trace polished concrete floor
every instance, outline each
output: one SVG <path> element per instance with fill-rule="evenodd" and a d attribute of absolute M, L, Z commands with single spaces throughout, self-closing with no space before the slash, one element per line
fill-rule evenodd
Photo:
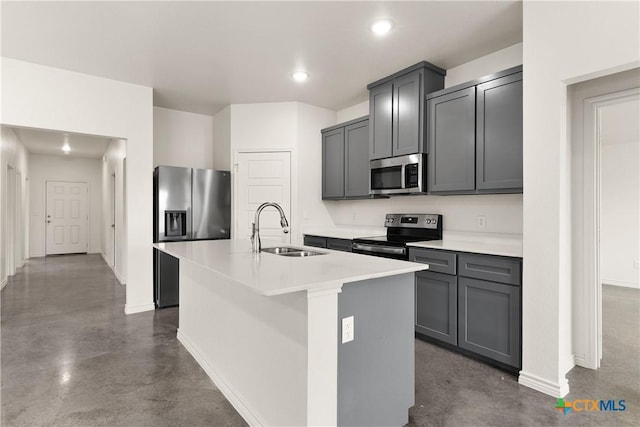
<path fill-rule="evenodd" d="M 177 308 L 124 316 L 124 290 L 98 255 L 74 255 L 33 259 L 11 279 L 2 292 L 1 321 L 2 426 L 245 426 L 244 422 L 184 348 L 176 340 Z M 626 412 L 574 413 L 564 415 L 554 409 L 555 399 L 518 385 L 516 378 L 492 367 L 421 341 L 416 341 L 416 405 L 410 410 L 410 426 L 597 426 L 639 426 L 640 352 L 639 291 L 606 286 L 604 290 L 604 357 L 599 371 L 576 368 L 569 373 L 571 392 L 565 399 L 626 399 Z"/>

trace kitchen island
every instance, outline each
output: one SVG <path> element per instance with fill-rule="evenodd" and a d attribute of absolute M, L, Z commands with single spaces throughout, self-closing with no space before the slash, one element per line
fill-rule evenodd
<path fill-rule="evenodd" d="M 180 301 L 178 339 L 193 356 L 236 409 L 250 425 L 405 425 L 408 420 L 408 410 L 414 403 L 414 272 L 426 269 L 426 265 L 356 254 L 308 248 L 323 255 L 296 258 L 263 252 L 252 254 L 249 242 L 244 240 L 219 240 L 155 244 L 158 249 L 180 259 Z M 353 316 L 353 340 L 343 343 L 342 321 Z"/>

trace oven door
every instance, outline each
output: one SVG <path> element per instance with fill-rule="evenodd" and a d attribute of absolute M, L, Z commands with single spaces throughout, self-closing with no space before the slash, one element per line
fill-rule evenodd
<path fill-rule="evenodd" d="M 364 243 L 356 241 L 352 243 L 352 252 L 361 254 L 404 260 L 408 260 L 408 253 L 406 247 L 391 246 L 378 244 Z"/>
<path fill-rule="evenodd" d="M 424 172 L 425 162 L 424 155 L 420 154 L 410 155 L 370 161 L 370 194 L 397 194 L 420 193 L 426 190 L 424 183 L 426 176 Z"/>

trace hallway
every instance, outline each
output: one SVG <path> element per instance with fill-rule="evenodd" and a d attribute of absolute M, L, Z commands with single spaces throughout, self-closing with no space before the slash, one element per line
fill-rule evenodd
<path fill-rule="evenodd" d="M 247 425 L 176 338 L 177 309 L 173 308 L 127 316 L 123 313 L 125 291 L 99 255 L 68 255 L 31 259 L 8 283 L 2 293 L 2 360 L 2 426 L 242 426 Z M 576 367 L 568 374 L 572 392 L 564 399 L 626 399 L 626 412 L 574 412 L 564 415 L 554 408 L 556 399 L 519 385 L 515 377 L 487 365 L 416 339 L 416 404 L 410 411 L 410 426 L 598 426 L 638 426 L 640 410 L 640 360 L 639 290 L 605 285 L 603 289 L 604 355 L 601 369 L 597 371 Z"/>
<path fill-rule="evenodd" d="M 99 425 L 140 426 L 215 425 L 239 426 L 245 423 L 189 354 L 176 340 L 177 308 L 126 316 L 124 312 L 125 288 L 119 284 L 100 255 L 68 255 L 43 258 L 32 258 L 8 283 L 2 294 L 2 426 L 39 426 L 44 425 L 87 426 Z"/>

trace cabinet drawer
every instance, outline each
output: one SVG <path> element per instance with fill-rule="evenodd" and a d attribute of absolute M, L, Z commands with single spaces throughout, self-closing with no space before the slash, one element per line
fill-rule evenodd
<path fill-rule="evenodd" d="M 455 253 L 443 251 L 417 248 L 412 247 L 409 251 L 409 261 L 429 264 L 429 271 L 432 272 L 455 275 L 457 271 L 456 260 L 456 255 Z"/>
<path fill-rule="evenodd" d="M 462 277 L 466 277 L 519 286 L 521 285 L 521 260 L 518 258 L 510 258 L 480 255 L 466 254 L 459 254 L 459 260 L 458 275 Z"/>
<path fill-rule="evenodd" d="M 304 245 L 307 246 L 311 246 L 321 248 L 327 248 L 327 238 L 323 237 L 307 235 L 304 235 Z"/>
<path fill-rule="evenodd" d="M 352 241 L 347 239 L 327 238 L 326 241 L 326 248 L 330 249 L 343 251 L 348 252 L 352 252 Z"/>

